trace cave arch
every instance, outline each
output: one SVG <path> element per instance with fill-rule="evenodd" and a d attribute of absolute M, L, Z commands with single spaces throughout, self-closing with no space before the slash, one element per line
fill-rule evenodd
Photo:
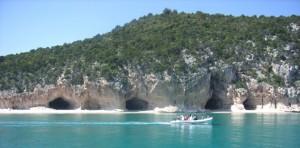
<path fill-rule="evenodd" d="M 222 109 L 222 104 L 223 104 L 221 100 L 212 98 L 208 100 L 205 106 L 205 109 L 214 110 L 218 109 Z"/>
<path fill-rule="evenodd" d="M 246 99 L 243 103 L 245 109 L 248 110 L 255 110 L 256 109 L 256 105 L 249 99 Z"/>
<path fill-rule="evenodd" d="M 74 105 L 69 101 L 61 97 L 57 97 L 59 98 L 56 98 L 48 103 L 48 107 L 50 108 L 62 110 L 67 110 L 74 109 Z"/>
<path fill-rule="evenodd" d="M 149 106 L 149 103 L 146 101 L 135 97 L 126 101 L 126 109 L 129 110 L 147 110 Z"/>

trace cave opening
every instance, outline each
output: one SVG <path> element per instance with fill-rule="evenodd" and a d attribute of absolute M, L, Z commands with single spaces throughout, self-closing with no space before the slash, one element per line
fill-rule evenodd
<path fill-rule="evenodd" d="M 212 98 L 213 99 L 209 99 L 206 104 L 205 107 L 205 109 L 214 110 L 223 108 L 222 107 L 222 101 L 221 100 Z"/>
<path fill-rule="evenodd" d="M 48 105 L 50 108 L 62 110 L 67 110 L 74 109 L 73 105 L 72 104 L 72 103 L 61 97 L 57 98 L 49 102 Z"/>
<path fill-rule="evenodd" d="M 256 105 L 253 103 L 252 103 L 250 99 L 246 99 L 243 103 L 245 109 L 248 110 L 255 110 L 256 109 Z"/>
<path fill-rule="evenodd" d="M 129 110 L 147 110 L 148 108 L 148 103 L 147 101 L 134 97 L 136 98 L 133 98 L 129 100 L 126 101 L 126 109 Z"/>

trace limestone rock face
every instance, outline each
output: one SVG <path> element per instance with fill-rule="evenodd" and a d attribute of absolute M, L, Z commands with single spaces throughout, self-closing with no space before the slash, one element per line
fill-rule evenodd
<path fill-rule="evenodd" d="M 37 89 L 33 92 L 28 93 L 16 94 L 16 93 L 9 96 L 1 96 L 0 104 L 1 108 L 24 109 L 27 109 L 33 107 L 39 106 L 43 106 L 53 108 L 49 103 L 57 99 L 60 99 L 64 101 L 68 104 L 68 107 L 64 109 L 74 109 L 78 108 L 82 106 L 84 110 L 85 109 L 104 109 L 121 108 L 121 104 L 119 100 L 123 100 L 119 98 L 122 98 L 116 94 L 113 90 L 108 87 L 104 86 L 104 87 L 100 89 L 89 86 L 86 90 L 81 86 L 72 86 L 60 85 L 52 87 L 48 87 L 41 89 Z"/>
<path fill-rule="evenodd" d="M 210 81 L 211 76 L 210 73 L 207 73 L 202 75 L 198 75 L 196 79 L 183 83 L 177 81 L 173 81 L 167 78 L 160 80 L 154 75 L 150 75 L 146 76 L 141 80 L 135 79 L 134 82 L 133 88 L 128 96 L 125 100 L 129 100 L 132 98 L 138 98 L 144 100 L 148 102 L 148 109 L 152 109 L 156 107 L 163 107 L 167 106 L 172 105 L 178 106 L 180 109 L 185 110 L 184 109 L 199 110 L 204 108 L 207 101 L 211 96 Z"/>
<path fill-rule="evenodd" d="M 248 91 L 244 88 L 236 88 L 236 89 L 232 86 L 230 86 L 228 90 L 228 95 L 233 101 L 233 105 L 231 106 L 231 110 L 234 111 L 241 110 L 245 110 L 244 106 L 243 104 L 246 99 L 247 99 L 248 95 Z"/>
<path fill-rule="evenodd" d="M 184 111 L 194 111 L 206 109 L 229 109 L 236 111 L 253 109 L 262 110 L 277 110 L 300 111 L 300 89 L 299 85 L 294 85 L 281 87 L 277 87 L 264 82 L 258 82 L 257 80 L 239 73 L 235 66 L 226 65 L 222 65 L 218 68 L 201 68 L 195 73 L 189 73 L 185 75 L 179 76 L 170 75 L 166 73 L 162 75 L 154 74 L 146 74 L 138 69 L 130 70 L 128 78 L 129 82 L 128 86 L 124 87 L 118 82 L 109 82 L 104 79 L 94 82 L 89 82 L 88 79 L 84 79 L 84 85 L 71 85 L 67 83 L 62 79 L 58 81 L 56 85 L 47 85 L 44 87 L 38 86 L 31 92 L 17 93 L 13 91 L 0 91 L 0 108 L 23 109 L 28 109 L 34 107 L 42 106 L 57 109 L 74 109 L 78 108 L 91 110 L 102 109 L 142 110 L 146 110 L 158 108 L 164 108 L 170 106 L 175 107 L 171 110 Z M 283 72 L 282 75 L 285 76 L 287 81 L 294 78 L 290 72 Z M 243 81 L 247 82 L 244 86 L 238 86 L 238 81 Z"/>
<path fill-rule="evenodd" d="M 169 79 L 159 79 L 154 75 L 146 75 L 142 77 L 138 77 L 141 75 L 132 76 L 131 80 L 132 84 L 131 89 L 124 93 L 119 89 L 115 87 L 116 85 L 101 79 L 99 83 L 85 81 L 84 85 L 77 85 L 75 86 L 59 83 L 55 86 L 49 86 L 42 88 L 37 88 L 32 92 L 20 93 L 20 94 L 13 92 L 8 93 L 2 92 L 0 96 L 0 108 L 24 109 L 28 109 L 32 107 L 42 106 L 57 109 L 74 109 L 79 108 L 92 110 L 95 109 L 117 109 L 140 110 L 153 109 L 156 107 L 165 107 L 171 105 L 177 106 L 182 110 L 188 109 L 197 110 L 203 109 L 207 101 L 211 97 L 210 80 L 211 74 L 207 73 L 206 74 L 199 76 L 193 82 L 186 82 L 185 85 L 179 82 L 172 81 Z M 60 102 L 56 106 L 54 102 Z"/>
<path fill-rule="evenodd" d="M 236 70 L 233 66 L 224 66 L 223 68 L 218 70 L 213 73 L 212 80 L 212 84 L 213 92 L 212 97 L 211 99 L 214 105 L 211 109 L 230 109 L 231 105 L 234 103 L 232 98 L 231 93 L 228 92 L 231 91 L 232 83 L 237 79 L 237 75 Z"/>
<path fill-rule="evenodd" d="M 199 110 L 204 109 L 207 102 L 211 97 L 212 93 L 211 86 L 210 87 L 211 75 L 209 74 L 205 75 L 200 79 L 201 80 L 195 82 L 193 86 L 187 90 L 186 89 L 185 96 L 182 98 L 178 98 L 178 101 L 183 100 L 184 100 L 184 108 L 189 109 L 196 110 L 194 109 Z"/>
<path fill-rule="evenodd" d="M 288 63 L 276 64 L 272 63 L 272 71 L 276 74 L 282 77 L 283 79 L 284 77 L 285 84 L 289 84 L 293 82 L 297 77 L 296 78 L 299 69 L 298 65 L 293 65 L 295 66 L 291 65 L 287 64 Z"/>
<path fill-rule="evenodd" d="M 274 93 L 274 88 L 270 85 L 265 83 L 261 84 L 258 84 L 256 80 L 252 80 L 248 85 L 249 91 L 251 92 L 247 101 L 245 104 L 246 106 L 246 108 L 267 109 L 272 108 L 276 104 L 274 104 L 276 100 L 275 100 L 273 95 Z M 268 108 L 267 106 L 268 104 Z"/>
<path fill-rule="evenodd" d="M 259 83 L 255 80 L 252 79 L 247 85 L 250 93 L 248 98 L 247 99 L 244 103 L 247 109 L 248 108 L 256 109 L 261 110 L 290 110 L 288 111 L 296 110 L 294 111 L 299 110 L 299 106 L 300 100 L 299 102 L 300 95 L 299 91 L 294 87 L 289 87 L 291 88 L 285 87 L 275 87 L 266 83 Z"/>

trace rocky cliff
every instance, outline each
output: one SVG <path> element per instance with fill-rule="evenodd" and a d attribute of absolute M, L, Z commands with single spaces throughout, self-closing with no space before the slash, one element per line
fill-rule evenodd
<path fill-rule="evenodd" d="M 276 87 L 264 82 L 259 82 L 255 79 L 246 75 L 242 74 L 232 65 L 216 69 L 212 68 L 207 69 L 203 68 L 198 72 L 185 77 L 186 80 L 179 81 L 166 73 L 162 76 L 151 74 L 145 74 L 141 76 L 136 72 L 131 71 L 128 76 L 130 87 L 125 91 L 119 86 L 118 82 L 112 82 L 102 79 L 97 82 L 91 82 L 85 77 L 83 85 L 73 85 L 66 83 L 64 79 L 59 79 L 56 85 L 48 85 L 44 87 L 38 86 L 31 92 L 18 93 L 11 91 L 2 91 L 0 94 L 0 108 L 23 109 L 27 109 L 38 106 L 43 106 L 58 109 L 75 109 L 79 108 L 91 110 L 98 109 L 112 109 L 135 110 L 144 110 L 153 109 L 156 107 L 176 106 L 180 110 L 185 110 L 222 109 L 235 111 L 244 110 L 270 110 L 299 111 L 300 105 L 300 87 Z M 241 80 L 245 83 L 244 87 L 236 83 Z"/>
<path fill-rule="evenodd" d="M 144 110 L 172 105 L 177 107 L 181 110 L 230 109 L 234 111 L 245 110 L 300 110 L 300 45 L 299 41 L 300 33 L 299 27 L 300 21 L 299 16 L 283 17 L 269 17 L 259 16 L 247 17 L 243 16 L 238 17 L 219 15 L 210 15 L 199 12 L 194 14 L 180 13 L 166 9 L 161 15 L 149 15 L 133 21 L 121 27 L 117 27 L 111 32 L 88 39 L 50 48 L 42 48 L 25 53 L 0 57 L 0 108 L 25 109 L 38 106 L 43 106 L 58 109 L 107 109 Z"/>

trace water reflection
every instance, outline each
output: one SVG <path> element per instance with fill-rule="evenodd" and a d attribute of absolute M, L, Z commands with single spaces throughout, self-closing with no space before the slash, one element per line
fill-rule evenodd
<path fill-rule="evenodd" d="M 205 143 L 209 143 L 210 140 L 211 142 L 212 129 L 212 125 L 208 124 L 198 124 L 200 125 L 194 124 L 170 124 L 171 128 L 176 131 L 175 134 L 177 135 L 177 139 L 178 139 L 180 143 L 193 144 L 203 145 Z"/>
<path fill-rule="evenodd" d="M 212 127 L 212 125 L 210 124 L 171 124 L 170 126 L 174 128 L 180 129 L 183 130 L 193 131 L 193 129 L 206 128 L 211 129 Z"/>

